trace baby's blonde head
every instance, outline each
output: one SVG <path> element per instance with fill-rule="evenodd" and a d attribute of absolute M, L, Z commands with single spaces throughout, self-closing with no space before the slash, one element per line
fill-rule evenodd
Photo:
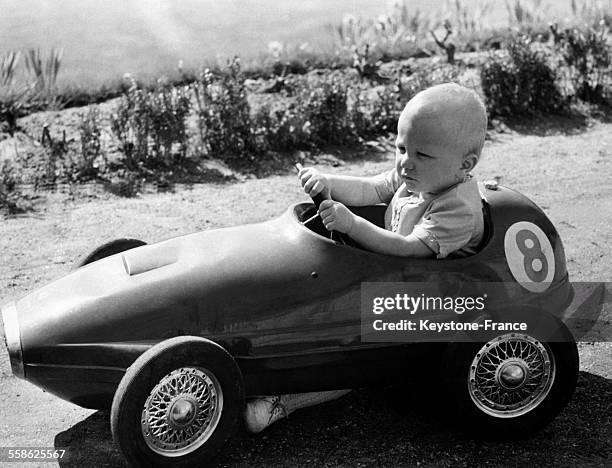
<path fill-rule="evenodd" d="M 405 118 L 418 116 L 418 118 L 428 122 L 436 127 L 438 135 L 445 145 L 457 152 L 463 158 L 472 155 L 479 159 L 484 145 L 487 123 L 487 116 L 485 106 L 477 93 L 470 89 L 454 83 L 447 83 L 434 86 L 418 93 L 408 102 L 400 117 L 400 122 Z"/>

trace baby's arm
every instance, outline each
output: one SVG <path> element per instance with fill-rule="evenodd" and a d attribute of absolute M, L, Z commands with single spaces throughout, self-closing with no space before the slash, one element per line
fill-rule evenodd
<path fill-rule="evenodd" d="M 421 258 L 431 257 L 435 254 L 431 249 L 415 236 L 412 234 L 405 236 L 396 233 L 379 227 L 360 217 L 355 216 L 355 222 L 352 228 L 348 234 L 356 241 L 369 250 L 383 254 L 399 256 Z"/>
<path fill-rule="evenodd" d="M 348 176 L 342 175 L 327 175 L 328 179 L 330 183 L 331 197 L 334 200 L 340 201 L 350 206 L 364 206 L 379 204 L 381 201 L 371 177 Z"/>
<path fill-rule="evenodd" d="M 325 195 L 330 194 L 331 198 L 351 206 L 363 206 L 372 205 L 382 202 L 376 190 L 373 178 L 369 177 L 346 176 L 340 175 L 324 174 L 313 168 L 302 168 L 299 172 L 298 176 L 306 193 L 313 197 L 322 191 Z"/>
<path fill-rule="evenodd" d="M 369 250 L 383 254 L 399 256 L 422 258 L 431 257 L 435 254 L 428 246 L 412 234 L 404 236 L 379 227 L 360 217 L 355 215 L 342 204 L 328 199 L 321 203 L 319 211 L 324 224 L 327 229 L 347 233 L 350 237 Z"/>

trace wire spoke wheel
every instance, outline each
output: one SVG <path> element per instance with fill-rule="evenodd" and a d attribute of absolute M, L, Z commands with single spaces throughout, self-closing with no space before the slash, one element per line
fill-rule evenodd
<path fill-rule="evenodd" d="M 131 466 L 166 466 L 181 467 L 202 466 L 210 463 L 223 447 L 238 426 L 244 406 L 244 385 L 241 371 L 233 357 L 220 345 L 205 338 L 193 336 L 178 336 L 157 343 L 138 357 L 127 370 L 116 390 L 111 409 L 111 431 L 114 439 Z"/>
<path fill-rule="evenodd" d="M 153 389 L 146 400 L 142 411 L 141 428 L 144 439 L 149 448 L 158 454 L 169 457 L 176 457 L 188 454 L 196 450 L 205 443 L 214 431 L 219 421 L 223 407 L 223 395 L 221 386 L 212 372 L 204 368 L 184 367 L 172 371 L 163 377 Z"/>
<path fill-rule="evenodd" d="M 555 380 L 556 369 L 553 354 L 540 342 L 529 335 L 517 334 L 508 334 L 499 336 L 483 345 L 473 358 L 469 371 L 468 392 L 475 405 L 486 414 L 499 418 L 514 418 L 527 413 L 538 406 L 547 396 Z"/>

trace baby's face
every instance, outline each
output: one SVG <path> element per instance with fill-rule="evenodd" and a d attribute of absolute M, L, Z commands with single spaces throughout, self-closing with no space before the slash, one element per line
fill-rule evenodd
<path fill-rule="evenodd" d="M 454 144 L 451 137 L 454 116 L 439 115 L 439 112 L 424 111 L 422 107 L 417 104 L 412 106 L 410 102 L 402 114 L 398 123 L 398 133 L 396 141 L 396 151 L 395 166 L 398 173 L 409 191 L 425 193 L 438 193 L 462 180 L 465 176 L 465 172 L 462 168 L 463 155 L 459 152 L 458 145 Z"/>

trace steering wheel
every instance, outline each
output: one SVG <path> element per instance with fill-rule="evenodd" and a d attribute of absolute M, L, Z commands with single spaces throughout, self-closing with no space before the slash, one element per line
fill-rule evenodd
<path fill-rule="evenodd" d="M 345 233 L 340 232 L 336 231 L 330 231 L 330 239 L 340 243 L 340 244 L 352 247 L 357 247 L 356 242 Z M 322 192 L 318 193 L 318 194 L 311 198 L 318 212 L 320 204 L 325 200 L 330 198 L 325 197 Z M 321 216 L 318 214 L 319 218 Z"/>

